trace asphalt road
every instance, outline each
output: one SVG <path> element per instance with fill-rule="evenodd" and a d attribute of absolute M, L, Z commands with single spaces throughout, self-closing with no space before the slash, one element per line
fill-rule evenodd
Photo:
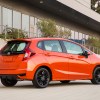
<path fill-rule="evenodd" d="M 92 82 L 88 81 L 84 81 L 84 80 L 82 81 L 72 81 L 71 83 L 67 84 L 62 84 L 59 82 L 51 82 L 47 88 L 43 89 L 38 89 L 34 88 L 30 80 L 29 82 L 27 81 L 19 82 L 15 85 L 17 86 L 11 87 L 4 87 L 1 83 L 0 81 L 0 100 L 100 100 L 100 85 L 94 85 L 90 83 Z"/>

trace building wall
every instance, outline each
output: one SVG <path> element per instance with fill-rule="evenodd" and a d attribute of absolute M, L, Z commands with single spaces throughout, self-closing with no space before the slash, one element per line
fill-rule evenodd
<path fill-rule="evenodd" d="M 76 2 L 78 2 L 83 5 L 89 8 L 91 8 L 91 0 L 76 0 Z"/>
<path fill-rule="evenodd" d="M 8 18 L 13 19 L 13 22 L 9 22 L 9 19 L 8 20 L 7 24 L 9 24 L 9 26 L 16 28 L 17 25 L 16 21 L 19 21 L 20 23 L 20 24 L 17 28 L 20 28 L 26 31 L 30 31 L 33 29 L 30 27 L 35 27 L 34 31 L 36 31 L 33 33 L 37 33 L 35 34 L 39 33 L 38 28 L 37 30 L 36 23 L 37 21 L 42 19 L 43 18 L 50 18 L 55 20 L 58 26 L 59 26 L 70 29 L 72 32 L 72 36 L 70 37 L 74 38 L 79 39 L 77 38 L 81 39 L 85 37 L 87 37 L 88 39 L 89 35 L 93 35 L 99 37 L 100 37 L 95 31 L 92 31 L 83 27 L 80 26 L 67 20 L 62 19 L 58 16 L 52 15 L 39 9 L 32 6 L 24 2 L 13 0 L 2 0 L 1 2 L 0 0 L 0 5 L 9 9 L 13 12 L 13 16 L 14 16 L 14 13 L 16 12 L 20 14 L 20 19 L 15 19 L 14 21 L 14 17 L 13 18 L 9 18 L 12 17 L 8 14 L 8 15 L 7 19 Z M 32 18 L 36 19 L 33 21 L 34 25 L 31 25 L 32 22 L 31 19 Z M 26 16 L 29 21 L 25 22 Z M 71 1 L 73 0 L 68 0 L 67 3 L 69 2 L 69 5 L 71 2 L 70 2 L 68 1 Z M 3 16 L 1 17 L 5 20 L 6 18 L 4 19 Z M 31 33 L 28 34 L 31 34 L 32 33 L 33 35 L 32 31 Z M 6 21 L 5 24 L 3 25 L 6 25 Z M 87 0 L 88 3 L 89 0 Z M 64 1 L 66 0 L 61 0 Z M 2 24 L 4 23 L 3 21 Z M 15 25 L 14 24 L 15 21 Z"/>
<path fill-rule="evenodd" d="M 65 5 L 69 6 L 70 7 L 83 14 L 99 22 L 100 22 L 100 14 L 96 13 L 95 11 L 91 10 L 90 6 L 91 6 L 90 2 L 92 1 L 90 0 L 56 0 L 64 4 Z M 90 5 L 89 6 L 89 4 L 90 4 Z"/>

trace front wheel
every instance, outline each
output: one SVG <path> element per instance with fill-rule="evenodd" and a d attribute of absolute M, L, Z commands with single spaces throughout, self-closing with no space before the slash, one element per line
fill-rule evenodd
<path fill-rule="evenodd" d="M 93 79 L 90 81 L 94 84 L 100 84 L 100 67 L 99 67 L 95 68 L 95 69 L 93 73 Z"/>
<path fill-rule="evenodd" d="M 50 79 L 50 75 L 49 71 L 45 68 L 41 68 L 37 70 L 34 77 L 33 81 L 32 81 L 34 86 L 38 88 L 44 88 L 48 86 Z"/>
<path fill-rule="evenodd" d="M 17 80 L 5 78 L 1 78 L 1 82 L 4 86 L 8 87 L 12 87 L 12 86 L 16 85 L 17 81 Z"/>

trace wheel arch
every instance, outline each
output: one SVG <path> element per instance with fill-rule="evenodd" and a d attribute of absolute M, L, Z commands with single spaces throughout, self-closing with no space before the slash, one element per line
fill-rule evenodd
<path fill-rule="evenodd" d="M 92 73 L 92 78 L 91 81 L 93 84 L 100 84 L 100 81 L 99 80 L 100 78 L 98 77 L 98 74 L 96 74 L 96 71 L 99 69 L 100 70 L 100 65 L 96 65 L 94 68 Z M 99 73 L 100 74 L 100 73 Z M 96 74 L 96 75 L 95 75 Z"/>
<path fill-rule="evenodd" d="M 95 66 L 92 71 L 92 76 L 94 71 L 97 67 L 100 67 L 100 64 L 99 64 Z"/>
<path fill-rule="evenodd" d="M 100 64 L 96 65 L 93 70 L 93 71 L 98 67 L 100 67 Z"/>
<path fill-rule="evenodd" d="M 37 70 L 41 68 L 44 68 L 48 70 L 50 74 L 50 82 L 52 79 L 52 73 L 51 69 L 47 66 L 43 65 L 44 66 L 40 66 L 36 69 L 35 73 L 36 73 Z M 34 75 L 35 75 L 35 74 L 34 74 Z"/>

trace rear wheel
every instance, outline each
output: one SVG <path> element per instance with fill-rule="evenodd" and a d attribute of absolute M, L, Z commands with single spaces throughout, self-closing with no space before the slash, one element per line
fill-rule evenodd
<path fill-rule="evenodd" d="M 1 78 L 1 82 L 4 86 L 8 87 L 12 87 L 12 86 L 16 85 L 17 81 L 17 80 L 5 78 Z"/>
<path fill-rule="evenodd" d="M 69 83 L 71 81 L 67 80 L 63 80 L 65 81 L 61 81 L 59 82 L 66 84 L 64 83 Z"/>
<path fill-rule="evenodd" d="M 94 84 L 100 84 L 100 67 L 99 67 L 95 68 L 95 69 L 93 73 L 93 79 L 90 81 Z"/>
<path fill-rule="evenodd" d="M 44 88 L 48 86 L 50 79 L 50 75 L 49 71 L 45 68 L 41 68 L 37 70 L 34 77 L 33 81 L 32 81 L 34 86 L 38 88 Z"/>

